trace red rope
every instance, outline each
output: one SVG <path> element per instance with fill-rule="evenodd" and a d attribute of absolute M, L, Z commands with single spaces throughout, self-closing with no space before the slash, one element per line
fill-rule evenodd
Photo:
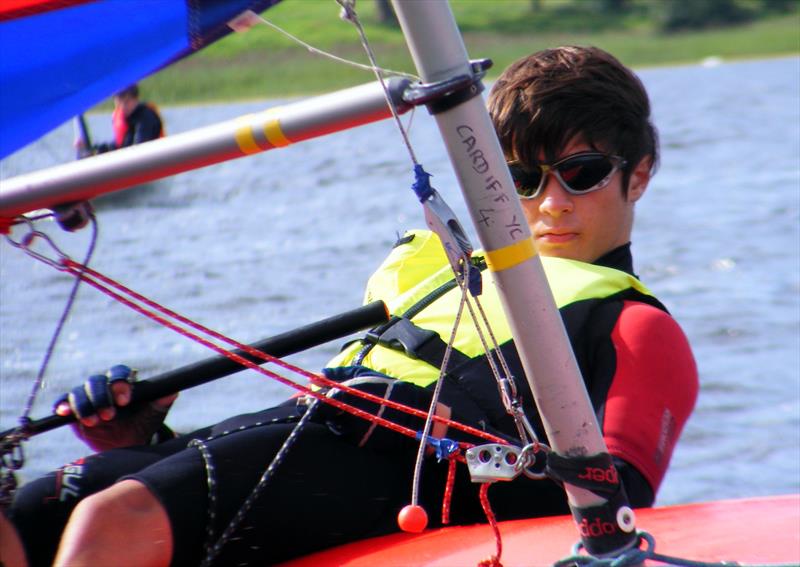
<path fill-rule="evenodd" d="M 502 567 L 500 560 L 502 553 L 502 541 L 501 536 L 496 518 L 492 510 L 488 497 L 488 490 L 491 483 L 483 483 L 480 488 L 479 494 L 481 505 L 489 523 L 493 530 L 496 542 L 496 554 L 478 562 L 478 567 Z"/>
<path fill-rule="evenodd" d="M 338 389 L 369 401 L 423 418 L 428 417 L 426 412 L 352 388 L 300 368 L 223 335 L 199 324 L 139 294 L 106 276 L 69 258 L 62 258 L 60 263 L 64 270 L 124 305 L 152 320 L 246 367 L 278 381 L 316 399 L 359 417 L 410 437 L 416 437 L 415 431 L 325 395 L 316 390 L 292 381 L 206 339 L 196 333 L 203 333 L 266 362 L 270 362 L 309 379 L 315 385 Z M 488 499 L 488 483 L 483 483 L 479 492 L 480 502 L 495 536 L 497 553 L 479 562 L 479 567 L 501 567 L 502 541 L 498 525 Z M 465 462 L 463 455 L 459 451 L 450 456 L 442 510 L 442 524 L 448 524 L 455 477 L 457 461 Z M 434 420 L 477 437 L 497 443 L 506 444 L 505 440 L 472 427 L 434 415 Z M 196 332 L 182 328 L 168 319 L 174 319 Z M 460 450 L 472 447 L 467 443 L 459 443 Z M 59 269 L 56 264 L 47 262 Z"/>
<path fill-rule="evenodd" d="M 442 524 L 446 525 L 450 523 L 450 508 L 455 480 L 457 459 L 448 459 L 448 472 L 443 499 L 442 510 Z"/>
<path fill-rule="evenodd" d="M 305 377 L 318 386 L 338 389 L 371 402 L 385 406 L 422 418 L 428 417 L 426 412 L 349 387 L 271 356 L 248 345 L 238 342 L 199 324 L 145 297 L 100 273 L 69 258 L 63 258 L 61 262 L 68 272 L 137 312 L 182 335 L 193 340 L 222 355 L 246 367 L 276 380 L 301 392 L 354 415 L 408 436 L 416 438 L 416 432 L 370 413 L 364 411 L 295 382 L 281 375 L 260 366 L 198 335 L 180 327 L 155 312 L 159 312 L 164 315 L 178 321 L 196 331 L 210 336 L 267 362 L 272 362 L 285 369 Z M 433 416 L 434 420 L 474 436 L 496 443 L 507 444 L 505 440 L 475 428 L 438 416 Z M 152 309 L 148 310 L 116 292 L 111 287 Z M 458 443 L 462 449 L 473 445 L 466 443 Z"/>
<path fill-rule="evenodd" d="M 10 234 L 12 224 L 15 224 L 14 219 L 15 218 L 3 217 L 0 216 L 0 235 L 6 235 Z"/>

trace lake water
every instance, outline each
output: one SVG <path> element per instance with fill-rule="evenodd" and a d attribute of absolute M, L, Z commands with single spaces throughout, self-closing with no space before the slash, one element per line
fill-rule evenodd
<path fill-rule="evenodd" d="M 664 504 L 799 491 L 800 482 L 800 59 L 794 58 L 644 70 L 640 73 L 650 92 L 662 143 L 662 166 L 640 204 L 633 242 L 637 271 L 674 314 L 690 338 L 699 366 L 702 386 L 697 408 L 683 435 L 657 502 Z M 403 230 L 424 226 L 420 208 L 410 189 L 411 165 L 392 121 L 384 122 L 177 176 L 152 191 L 133 196 L 128 205 L 99 209 L 99 240 L 92 267 L 175 310 L 243 342 L 251 342 L 361 304 L 363 284 Z M 132 364 L 145 377 L 210 356 L 211 352 L 139 316 L 87 286 L 81 290 L 34 407 L 33 418 L 47 415 L 54 397 L 93 373 L 120 361 Z M 72 279 L 0 242 L 0 430 L 15 425 L 69 292 Z M 245 372 L 183 393 L 168 420 L 177 430 L 185 430 L 280 401 L 289 391 L 253 372 Z M 432 120 L 418 111 L 410 129 L 415 151 L 441 193 L 468 224 L 450 166 Z M 65 126 L 0 163 L 2 178 L 73 159 L 71 125 Z M 65 428 L 33 438 L 26 446 L 27 463 L 21 479 L 29 479 L 87 452 Z M 168 131 L 173 134 L 275 105 L 275 100 L 249 103 L 163 109 Z M 88 243 L 88 230 L 73 235 L 47 228 L 62 249 L 82 260 Z M 339 349 L 337 342 L 291 357 L 292 362 L 316 370 Z M 108 115 L 89 116 L 96 139 L 111 138 Z"/>

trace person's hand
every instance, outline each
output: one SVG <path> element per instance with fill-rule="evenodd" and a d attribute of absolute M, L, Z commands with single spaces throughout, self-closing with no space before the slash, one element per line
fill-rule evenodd
<path fill-rule="evenodd" d="M 176 398 L 177 394 L 165 397 L 118 416 L 117 408 L 124 408 L 130 403 L 137 372 L 125 365 L 116 365 L 104 374 L 90 376 L 83 385 L 74 388 L 68 393 L 60 397 L 54 405 L 54 413 L 61 416 L 74 415 L 79 419 L 73 426 L 76 435 L 94 450 L 100 451 L 116 448 L 150 443 L 155 433 L 161 428 L 170 407 Z"/>

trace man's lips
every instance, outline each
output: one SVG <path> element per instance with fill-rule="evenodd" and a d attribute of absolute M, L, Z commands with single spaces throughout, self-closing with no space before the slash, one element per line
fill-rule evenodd
<path fill-rule="evenodd" d="M 578 233 L 565 230 L 545 230 L 545 231 L 536 231 L 536 240 L 542 242 L 555 244 L 568 242 L 578 237 Z"/>

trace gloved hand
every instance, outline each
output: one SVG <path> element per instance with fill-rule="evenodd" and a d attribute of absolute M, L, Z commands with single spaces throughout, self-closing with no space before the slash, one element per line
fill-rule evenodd
<path fill-rule="evenodd" d="M 99 451 L 134 445 L 149 444 L 155 435 L 168 436 L 172 434 L 163 423 L 169 409 L 176 398 L 178 394 L 171 395 L 118 415 L 117 408 L 125 407 L 130 403 L 137 372 L 125 365 L 115 365 L 104 374 L 90 376 L 83 385 L 75 387 L 69 392 L 58 398 L 54 405 L 54 413 L 63 416 L 74 414 L 78 419 L 73 428 L 77 436 L 93 449 Z"/>

